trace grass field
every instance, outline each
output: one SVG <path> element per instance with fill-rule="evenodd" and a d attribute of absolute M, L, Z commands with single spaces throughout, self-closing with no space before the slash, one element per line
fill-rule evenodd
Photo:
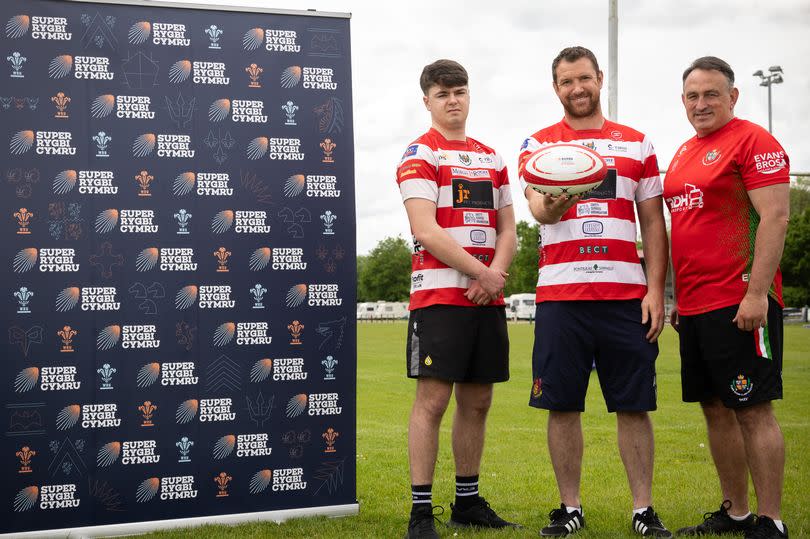
<path fill-rule="evenodd" d="M 358 325 L 358 468 L 357 487 L 360 515 L 337 519 L 318 518 L 294 520 L 281 524 L 264 523 L 229 527 L 214 526 L 151 534 L 154 538 L 287 537 L 403 537 L 410 505 L 407 453 L 407 421 L 415 385 L 404 377 L 405 323 Z M 498 385 L 488 424 L 487 444 L 481 471 L 481 492 L 504 518 L 522 523 L 526 529 L 500 532 L 439 530 L 441 537 L 537 537 L 537 530 L 547 522 L 547 513 L 560 503 L 547 451 L 545 431 L 546 413 L 527 406 L 531 380 L 531 350 L 533 325 L 510 324 L 511 350 L 511 381 Z M 681 403 L 677 336 L 669 326 L 662 335 L 658 366 L 659 410 L 653 414 L 656 440 L 656 460 L 654 486 L 655 508 L 670 529 L 697 523 L 705 511 L 716 509 L 720 502 L 719 488 L 706 441 L 705 426 L 698 406 Z M 784 383 L 786 399 L 776 403 L 777 415 L 785 436 L 787 457 L 783 514 L 792 538 L 810 537 L 810 390 L 810 329 L 789 325 L 785 331 Z M 615 416 L 607 414 L 596 379 L 592 380 L 583 421 L 585 436 L 582 495 L 588 527 L 577 537 L 634 537 L 630 531 L 631 500 L 615 441 Z M 433 492 L 434 503 L 445 506 L 447 520 L 454 490 L 454 473 L 450 442 L 451 407 L 442 425 L 439 458 Z M 757 504 L 751 487 L 752 509 Z"/>

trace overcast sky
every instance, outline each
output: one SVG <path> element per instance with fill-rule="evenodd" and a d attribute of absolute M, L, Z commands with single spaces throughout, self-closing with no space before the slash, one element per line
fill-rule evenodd
<path fill-rule="evenodd" d="M 351 13 L 358 253 L 368 253 L 383 237 L 400 235 L 410 239 L 409 228 L 395 182 L 395 167 L 408 144 L 429 127 L 429 116 L 422 104 L 418 79 L 423 66 L 441 57 L 460 61 L 470 73 L 471 108 L 467 134 L 497 149 L 508 165 L 518 220 L 531 218 L 517 184 L 516 161 L 520 144 L 529 134 L 562 118 L 562 109 L 551 86 L 550 63 L 565 46 L 582 45 L 594 51 L 606 76 L 602 97 L 603 110 L 607 115 L 608 32 L 608 0 L 585 0 L 575 3 L 552 0 L 455 1 L 415 0 L 400 2 L 345 0 L 195 0 L 199 3 L 236 5 Z M 735 115 L 767 127 L 767 91 L 751 73 L 775 65 L 783 66 L 785 83 L 773 86 L 773 132 L 788 152 L 793 171 L 810 171 L 810 0 L 655 0 L 619 0 L 618 120 L 648 134 L 656 149 L 661 169 L 665 169 L 679 145 L 694 134 L 686 119 L 680 99 L 682 71 L 698 56 L 715 55 L 727 60 L 735 71 L 740 94 Z"/>

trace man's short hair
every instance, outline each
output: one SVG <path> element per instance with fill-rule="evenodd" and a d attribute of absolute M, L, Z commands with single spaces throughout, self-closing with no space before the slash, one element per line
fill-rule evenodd
<path fill-rule="evenodd" d="M 706 56 L 694 60 L 690 66 L 683 72 L 682 81 L 683 83 L 691 72 L 697 69 L 709 71 L 713 70 L 718 71 L 724 75 L 728 82 L 729 89 L 733 88 L 735 79 L 734 73 L 730 65 L 722 59 L 712 56 Z"/>
<path fill-rule="evenodd" d="M 556 70 L 560 62 L 563 61 L 570 63 L 574 62 L 582 58 L 586 58 L 590 60 L 597 74 L 600 72 L 598 62 L 593 52 L 586 48 L 581 46 L 574 46 L 563 49 L 552 62 L 552 78 L 554 83 L 557 83 L 556 74 Z"/>
<path fill-rule="evenodd" d="M 420 85 L 424 95 L 428 95 L 428 89 L 435 85 L 439 85 L 449 88 L 468 85 L 468 73 L 462 65 L 452 60 L 444 59 L 440 59 L 424 67 L 420 79 Z"/>

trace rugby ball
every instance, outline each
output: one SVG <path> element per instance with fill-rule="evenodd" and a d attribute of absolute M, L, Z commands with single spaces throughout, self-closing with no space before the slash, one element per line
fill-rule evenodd
<path fill-rule="evenodd" d="M 541 193 L 555 196 L 560 195 L 578 195 L 589 191 L 599 186 L 607 175 L 607 165 L 604 159 L 596 152 L 581 144 L 567 143 L 560 143 L 546 146 L 530 154 L 523 165 L 523 178 L 533 189 Z"/>

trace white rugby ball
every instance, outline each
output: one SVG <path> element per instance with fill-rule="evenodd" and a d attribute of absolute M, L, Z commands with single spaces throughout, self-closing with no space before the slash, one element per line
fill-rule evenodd
<path fill-rule="evenodd" d="M 546 146 L 530 154 L 523 165 L 523 177 L 532 188 L 541 193 L 557 196 L 562 195 L 578 195 L 589 191 L 599 186 L 607 175 L 607 165 L 604 159 L 596 152 L 581 144 L 569 143 L 561 143 Z"/>

